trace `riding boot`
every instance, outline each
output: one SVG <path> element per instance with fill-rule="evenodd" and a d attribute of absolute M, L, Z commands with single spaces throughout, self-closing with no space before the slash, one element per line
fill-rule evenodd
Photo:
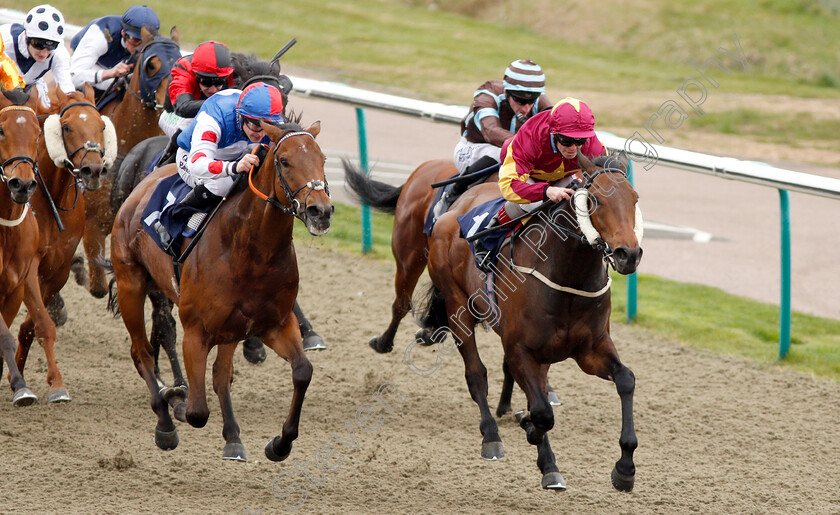
<path fill-rule="evenodd" d="M 473 240 L 474 255 L 478 268 L 486 272 L 489 264 L 490 250 L 483 245 L 481 239 Z M 498 215 L 494 215 L 488 224 L 483 230 L 490 229 L 499 225 L 498 219 Z"/>
<path fill-rule="evenodd" d="M 185 234 L 191 236 L 200 226 L 207 214 L 206 212 L 207 208 L 216 206 L 223 198 L 210 192 L 204 184 L 199 184 L 181 200 L 180 204 L 192 207 L 200 211 L 195 213 L 190 217 Z"/>
<path fill-rule="evenodd" d="M 303 341 L 303 348 L 305 351 L 310 350 L 316 350 L 327 349 L 324 341 L 320 335 L 314 331 L 311 324 L 304 315 L 299 305 L 296 300 L 294 307 L 294 312 L 298 320 L 301 334 Z"/>
<path fill-rule="evenodd" d="M 178 147 L 177 140 L 178 137 L 182 131 L 181 129 L 178 129 L 171 138 L 167 146 L 164 150 L 155 167 L 160 167 L 175 162 Z"/>

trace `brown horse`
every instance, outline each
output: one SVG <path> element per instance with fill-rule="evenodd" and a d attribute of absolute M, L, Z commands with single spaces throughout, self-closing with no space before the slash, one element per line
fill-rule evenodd
<path fill-rule="evenodd" d="M 495 460 L 505 455 L 497 425 L 488 408 L 486 370 L 479 357 L 473 332 L 476 323 L 487 322 L 500 335 L 510 373 L 526 394 L 529 412 L 517 417 L 529 443 L 538 447 L 537 463 L 543 475 L 543 488 L 565 489 L 565 481 L 558 469 L 546 434 L 554 425 L 553 411 L 547 400 L 547 374 L 550 364 L 572 357 L 584 372 L 615 382 L 622 406 L 621 455 L 610 476 L 615 489 L 627 491 L 633 488 L 635 469 L 632 455 L 637 446 L 631 405 L 635 382 L 632 372 L 621 363 L 609 333 L 610 301 L 608 263 L 623 275 L 634 272 L 641 258 L 640 235 L 641 218 L 637 208 L 638 195 L 625 178 L 626 166 L 613 160 L 603 169 L 579 154 L 579 159 L 586 181 L 574 195 L 574 208 L 567 202 L 553 205 L 532 218 L 520 235 L 502 248 L 500 261 L 493 275 L 493 288 L 498 305 L 495 310 L 485 292 L 485 276 L 476 269 L 467 241 L 461 237 L 457 217 L 484 202 L 501 195 L 497 185 L 484 184 L 469 191 L 437 223 L 431 235 L 429 269 L 434 287 L 442 295 L 429 305 L 429 318 L 451 333 L 464 361 L 469 391 L 481 413 L 482 458 Z"/>
<path fill-rule="evenodd" d="M 137 143 L 151 137 L 163 134 L 158 125 L 159 114 L 162 109 L 170 79 L 171 68 L 179 54 L 175 56 L 178 43 L 178 33 L 173 29 L 170 33 L 171 39 L 158 36 L 143 28 L 143 43 L 136 53 L 135 67 L 123 98 L 109 103 L 101 108 L 101 113 L 110 117 L 116 129 L 118 148 L 117 159 L 111 170 L 115 172 L 125 156 Z M 106 236 L 111 232 L 115 213 L 112 209 L 110 199 L 115 174 L 109 173 L 100 189 L 86 194 L 85 205 L 87 219 L 83 240 L 84 250 L 88 260 L 88 274 L 84 273 L 80 262 L 77 274 L 77 282 L 87 287 L 92 295 L 98 298 L 105 297 L 107 290 L 104 269 L 95 265 L 97 257 L 104 253 Z M 146 89 L 145 84 L 150 81 L 157 86 L 153 89 Z"/>
<path fill-rule="evenodd" d="M 54 345 L 56 336 L 55 325 L 41 308 L 49 304 L 65 284 L 68 278 L 72 259 L 83 233 L 85 222 L 84 200 L 79 183 L 89 192 L 101 187 L 102 177 L 116 156 L 116 145 L 114 129 L 107 117 L 101 117 L 95 106 L 93 89 L 88 83 L 84 93 L 76 92 L 66 95 L 60 89 L 56 90 L 56 101 L 52 102 L 56 112 L 45 119 L 43 127 L 44 134 L 38 149 L 38 168 L 42 180 L 41 187 L 31 198 L 31 205 L 36 214 L 40 236 L 38 252 L 32 264 L 38 276 L 26 279 L 27 297 L 41 298 L 43 303 L 30 310 L 20 328 L 16 361 L 22 374 L 34 336 L 41 337 L 47 363 L 47 381 L 50 386 L 49 402 L 71 401 L 71 397 L 65 387 L 55 358 Z"/>
<path fill-rule="evenodd" d="M 0 351 L 2 355 L 0 362 L 0 375 L 4 362 L 8 365 L 10 384 L 14 393 L 13 402 L 15 406 L 27 406 L 37 401 L 37 397 L 27 386 L 14 358 L 16 344 L 9 327 L 17 314 L 25 295 L 25 282 L 31 277 L 37 278 L 36 271 L 32 264 L 38 248 L 39 235 L 37 222 L 29 207 L 28 203 L 37 186 L 33 156 L 37 155 L 38 142 L 41 132 L 35 110 L 38 100 L 19 90 L 3 91 L 0 97 L 0 178 L 7 189 L 6 193 L 0 192 L 0 309 L 3 319 L 0 323 Z"/>
<path fill-rule="evenodd" d="M 324 179 L 324 155 L 315 140 L 321 125 L 317 122 L 304 131 L 296 123 L 281 126 L 262 125 L 273 143 L 259 170 L 239 181 L 207 226 L 207 230 L 182 267 L 180 286 L 175 280 L 171 257 L 158 248 L 141 226 L 142 212 L 159 180 L 175 172 L 175 164 L 159 168 L 137 186 L 117 213 L 112 239 L 111 254 L 121 315 L 131 337 L 134 364 L 150 390 L 152 408 L 158 417 L 154 440 L 162 450 L 174 449 L 179 442 L 166 400 L 172 389 L 158 390 L 151 347 L 146 335 L 143 305 L 148 292 L 159 290 L 179 306 L 179 316 L 185 333 L 182 348 L 189 386 L 185 420 L 195 427 L 204 427 L 209 416 L 205 391 L 206 357 L 213 346 L 219 346 L 213 369 L 213 387 L 219 398 L 223 417 L 224 459 L 245 460 L 245 450 L 239 437 L 240 428 L 234 417 L 230 395 L 234 352 L 238 341 L 255 335 L 291 364 L 294 389 L 290 410 L 281 435 L 269 441 L 264 454 L 273 461 L 285 460 L 297 435 L 302 404 L 313 370 L 303 351 L 300 332 L 293 308 L 298 287 L 298 272 L 291 230 L 295 216 L 304 221 L 311 234 L 320 235 L 328 231 L 333 210 Z"/>

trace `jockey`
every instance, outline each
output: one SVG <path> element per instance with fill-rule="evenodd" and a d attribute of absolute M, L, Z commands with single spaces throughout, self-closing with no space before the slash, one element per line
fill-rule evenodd
<path fill-rule="evenodd" d="M 23 24 L 12 23 L 0 26 L 0 59 L 7 59 L 14 63 L 22 78 L 23 83 L 36 86 L 42 105 L 47 110 L 50 106 L 47 84 L 42 77 L 51 70 L 54 80 L 64 93 L 76 91 L 69 72 L 70 55 L 64 44 L 64 17 L 55 7 L 45 4 L 33 8 L 28 12 Z M 11 88 L 4 83 L 7 89 Z"/>
<path fill-rule="evenodd" d="M 461 123 L 461 137 L 454 151 L 454 161 L 460 175 L 465 175 L 477 172 L 499 163 L 499 151 L 504 142 L 513 136 L 526 120 L 539 112 L 551 108 L 551 103 L 545 95 L 545 76 L 540 66 L 530 60 L 516 60 L 507 67 L 502 80 L 491 80 L 484 83 L 475 91 L 473 102 L 468 113 Z M 469 182 L 453 184 L 435 208 L 436 217 L 445 212 L 451 202 L 467 189 Z"/>
<path fill-rule="evenodd" d="M 193 54 L 180 58 L 173 67 L 171 73 L 172 79 L 168 87 L 168 93 L 164 106 L 164 110 L 159 119 L 159 125 L 166 135 L 170 137 L 171 141 L 158 162 L 158 166 L 171 161 L 178 147 L 176 137 L 184 129 L 188 127 L 206 99 L 220 91 L 234 86 L 234 70 L 229 49 L 222 43 L 215 41 L 200 43 Z"/>
<path fill-rule="evenodd" d="M 135 5 L 126 10 L 122 17 L 115 15 L 106 16 L 95 19 L 89 23 L 71 40 L 71 47 L 74 51 L 71 61 L 70 70 L 73 82 L 77 89 L 82 89 L 86 81 L 94 86 L 98 97 L 111 86 L 114 78 L 127 75 L 133 66 L 126 62 L 142 43 L 141 29 L 145 26 L 156 32 L 160 27 L 159 18 L 153 9 L 145 5 Z"/>
<path fill-rule="evenodd" d="M 246 172 L 260 162 L 257 155 L 248 153 L 252 144 L 269 142 L 268 137 L 260 125 L 260 121 L 275 124 L 283 123 L 283 100 L 279 89 L 258 81 L 244 90 L 228 89 L 214 95 L 205 101 L 192 123 L 177 138 L 178 147 L 177 160 L 179 173 L 185 183 L 195 189 L 183 199 L 182 203 L 201 208 L 218 203 L 232 188 L 235 174 Z"/>
<path fill-rule="evenodd" d="M 577 159 L 578 151 L 589 158 L 606 155 L 606 149 L 594 133 L 595 120 L 591 110 L 587 104 L 577 99 L 567 97 L 559 102 L 549 111 L 541 112 L 528 121 L 514 137 L 505 142 L 501 152 L 502 164 L 499 174 L 499 186 L 503 196 L 507 201 L 490 222 L 487 228 L 503 224 L 528 212 L 532 212 L 547 200 L 555 202 L 570 198 L 574 191 L 567 187 L 581 169 Z M 474 245 L 477 262 L 483 263 L 489 252 L 477 240 Z"/>

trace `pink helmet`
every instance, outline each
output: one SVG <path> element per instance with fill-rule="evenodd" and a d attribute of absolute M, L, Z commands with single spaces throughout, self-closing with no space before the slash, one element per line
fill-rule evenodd
<path fill-rule="evenodd" d="M 568 97 L 555 104 L 551 111 L 549 125 L 549 132 L 552 134 L 559 134 L 572 138 L 589 138 L 595 136 L 594 126 L 595 122 L 593 113 L 586 103 L 574 98 Z"/>

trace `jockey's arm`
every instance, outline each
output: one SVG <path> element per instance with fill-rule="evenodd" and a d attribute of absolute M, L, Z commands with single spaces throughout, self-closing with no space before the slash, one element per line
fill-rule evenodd
<path fill-rule="evenodd" d="M 182 93 L 178 95 L 173 103 L 175 114 L 183 118 L 193 118 L 196 116 L 204 102 L 204 98 L 196 101 L 190 93 Z"/>
<path fill-rule="evenodd" d="M 172 79 L 168 87 L 167 92 L 175 114 L 183 118 L 195 118 L 200 108 L 205 99 L 196 100 L 192 94 L 195 89 L 195 78 L 192 72 L 185 67 L 190 65 L 185 62 L 186 58 L 180 58 L 173 67 L 171 73 Z"/>
<path fill-rule="evenodd" d="M 70 71 L 70 64 L 71 58 L 65 46 L 60 45 L 54 52 L 51 70 L 54 80 L 59 88 L 66 94 L 76 91 Z"/>
<path fill-rule="evenodd" d="M 504 198 L 515 203 L 524 204 L 545 200 L 548 183 L 543 182 L 533 183 L 528 183 L 533 166 L 527 156 L 527 149 L 520 148 L 517 138 L 513 138 L 502 151 L 503 159 L 499 173 L 499 186 Z"/>
<path fill-rule="evenodd" d="M 191 175 L 212 180 L 236 174 L 237 161 L 224 161 L 215 159 L 218 149 L 218 143 L 222 138 L 220 126 L 211 116 L 202 111 L 196 118 L 196 125 L 193 132 L 189 156 L 187 165 Z"/>
<path fill-rule="evenodd" d="M 98 26 L 92 25 L 81 39 L 70 61 L 70 72 L 75 89 L 82 89 L 85 82 L 95 85 L 100 89 L 107 89 L 110 85 L 113 78 L 130 71 L 130 66 L 125 63 L 119 63 L 111 69 L 105 69 L 97 63 L 98 59 L 108 51 L 108 43 Z"/>
<path fill-rule="evenodd" d="M 505 140 L 513 136 L 513 133 L 502 127 L 498 113 L 495 109 L 493 114 L 485 114 L 483 117 L 480 110 L 476 117 L 480 125 L 482 134 L 486 142 L 495 146 L 501 147 Z"/>

